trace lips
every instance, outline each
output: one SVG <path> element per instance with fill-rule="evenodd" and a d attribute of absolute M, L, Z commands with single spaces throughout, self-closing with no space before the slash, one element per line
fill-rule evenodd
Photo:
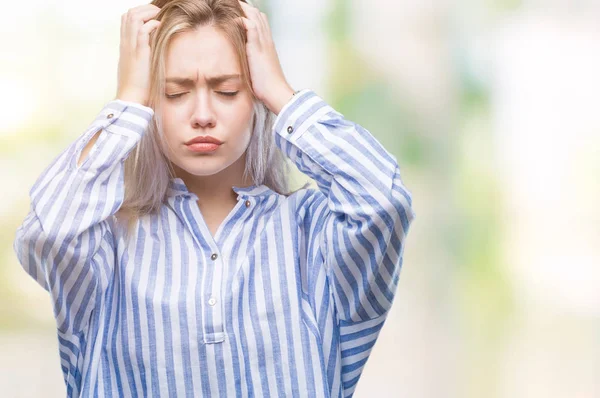
<path fill-rule="evenodd" d="M 221 145 L 222 143 L 223 142 L 211 136 L 198 136 L 194 138 L 185 143 L 186 145 L 190 145 L 198 143 L 207 143 Z"/>

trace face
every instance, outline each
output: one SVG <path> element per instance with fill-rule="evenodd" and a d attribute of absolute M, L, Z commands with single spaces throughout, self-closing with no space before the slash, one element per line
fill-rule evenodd
<path fill-rule="evenodd" d="M 192 176 L 208 176 L 233 170 L 243 172 L 243 167 L 229 167 L 235 165 L 239 166 L 250 140 L 253 109 L 253 98 L 241 80 L 241 69 L 233 46 L 220 31 L 211 26 L 204 26 L 191 31 L 176 34 L 170 43 L 167 53 L 166 64 L 166 86 L 164 96 L 158 112 L 162 119 L 163 129 L 168 148 L 168 155 L 179 177 L 186 173 Z M 211 136 L 222 142 L 212 151 L 209 145 L 198 145 L 194 147 L 185 143 L 198 136 Z"/>

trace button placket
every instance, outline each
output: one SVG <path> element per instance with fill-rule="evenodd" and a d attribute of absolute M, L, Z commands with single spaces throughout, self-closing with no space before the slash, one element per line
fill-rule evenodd
<path fill-rule="evenodd" d="M 210 268 L 208 272 L 212 274 L 212 281 L 209 287 L 209 291 L 205 292 L 205 309 L 207 316 L 207 320 L 204 332 L 204 339 L 206 343 L 218 343 L 224 341 L 224 337 L 223 318 L 221 301 L 222 292 L 221 288 L 223 277 L 223 269 L 222 254 L 215 250 L 210 256 L 209 264 Z"/>
<path fill-rule="evenodd" d="M 212 270 L 213 274 L 213 288 L 212 286 L 213 292 L 207 302 L 209 306 L 213 307 L 216 303 L 217 301 L 215 297 L 215 291 L 214 283 L 215 279 L 221 279 L 222 271 L 222 266 L 221 268 L 220 266 L 218 270 L 214 265 Z M 219 257 L 217 252 L 213 252 L 211 256 L 211 259 L 213 263 L 217 262 L 217 260 Z"/>
<path fill-rule="evenodd" d="M 206 270 L 200 271 L 202 275 L 200 283 L 198 287 L 199 291 L 198 301 L 202 308 L 201 312 L 204 320 L 204 325 L 201 333 L 204 343 L 214 344 L 219 343 L 224 341 L 224 333 L 222 307 L 219 303 L 221 296 L 223 275 L 222 256 L 216 243 L 208 240 L 210 236 L 207 227 L 197 220 L 203 220 L 197 205 L 191 205 L 192 218 L 187 213 L 179 210 L 182 199 L 183 198 L 179 197 L 175 199 L 169 198 L 179 204 L 168 203 L 171 209 L 187 226 L 202 256 L 199 260 L 203 262 L 203 266 Z M 215 301 L 214 306 L 208 303 L 212 297 Z M 209 285 L 205 285 L 207 280 L 211 281 Z"/>
<path fill-rule="evenodd" d="M 222 267 L 217 268 L 213 266 L 212 270 L 213 274 L 213 281 L 212 292 L 207 302 L 212 308 L 217 302 L 217 292 L 220 292 L 220 283 L 222 272 Z M 214 252 L 211 256 L 211 259 L 213 263 L 217 262 L 218 257 L 219 259 L 218 253 Z M 219 260 L 218 263 L 222 263 Z M 218 279 L 219 283 L 216 283 Z"/>

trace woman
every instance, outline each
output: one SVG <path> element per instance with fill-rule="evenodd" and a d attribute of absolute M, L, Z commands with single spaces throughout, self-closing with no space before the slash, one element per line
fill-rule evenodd
<path fill-rule="evenodd" d="M 238 0 L 159 0 L 130 10 L 122 17 L 117 97 L 106 105 L 89 128 L 44 171 L 30 191 L 32 208 L 17 232 L 14 248 L 24 269 L 52 295 L 61 358 L 68 396 L 204 396 L 309 397 L 351 396 L 393 301 L 401 265 L 406 235 L 414 216 L 410 194 L 401 182 L 398 163 L 367 130 L 349 121 L 308 88 L 294 93 L 282 73 L 265 14 Z M 318 189 L 306 188 L 288 192 L 283 154 L 317 183 Z"/>

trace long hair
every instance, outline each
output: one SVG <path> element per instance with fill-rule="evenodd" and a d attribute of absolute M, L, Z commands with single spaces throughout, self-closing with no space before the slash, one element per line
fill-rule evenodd
<path fill-rule="evenodd" d="M 189 31 L 201 26 L 210 25 L 221 31 L 234 46 L 241 68 L 242 82 L 251 94 L 254 102 L 254 107 L 251 137 L 246 153 L 246 160 L 244 178 L 249 177 L 255 185 L 266 185 L 272 190 L 286 196 L 290 194 L 288 186 L 288 165 L 284 156 L 275 144 L 272 130 L 275 116 L 255 95 L 252 89 L 248 62 L 246 56 L 246 31 L 243 24 L 236 19 L 245 15 L 237 0 L 154 0 L 150 3 L 161 9 L 155 19 L 161 21 L 161 25 L 150 34 L 151 62 L 150 71 L 151 77 L 149 99 L 149 107 L 157 110 L 163 98 L 165 87 L 165 60 L 169 44 L 174 35 L 181 32 Z M 155 113 L 146 133 L 124 163 L 124 181 L 125 189 L 124 200 L 117 216 L 118 223 L 127 228 L 124 234 L 129 235 L 136 221 L 144 215 L 157 213 L 167 198 L 170 182 L 175 176 L 173 167 L 166 155 L 166 143 L 160 117 Z"/>

